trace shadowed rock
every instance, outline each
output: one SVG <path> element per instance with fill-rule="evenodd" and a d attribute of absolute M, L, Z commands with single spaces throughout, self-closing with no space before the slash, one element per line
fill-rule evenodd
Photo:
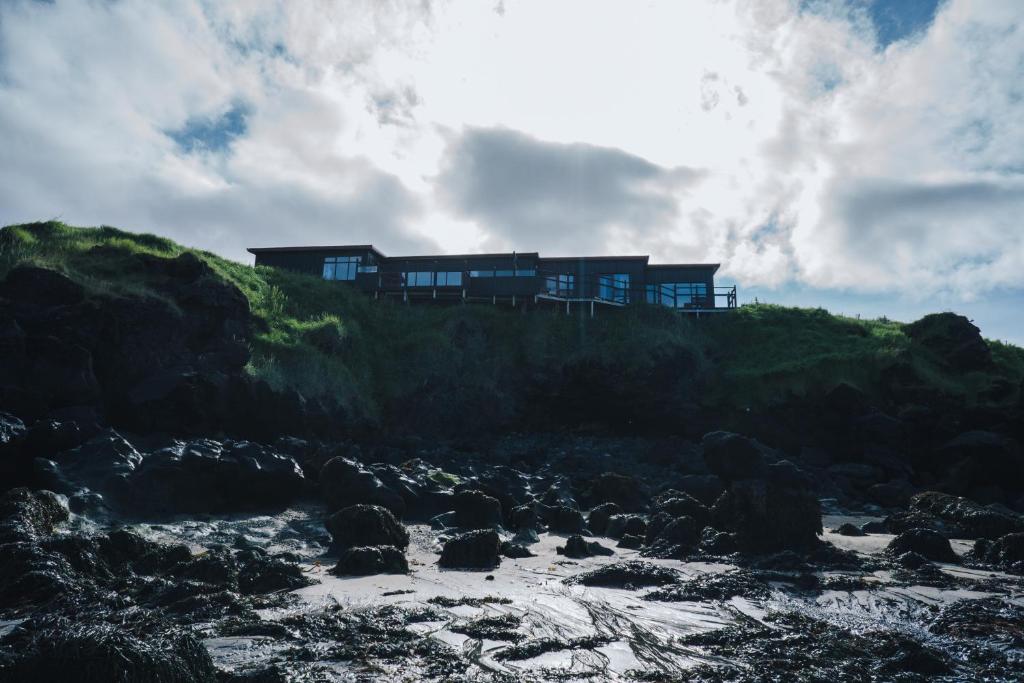
<path fill-rule="evenodd" d="M 499 565 L 500 538 L 494 530 L 478 530 L 463 534 L 451 539 L 445 543 L 438 565 L 444 568 L 461 569 L 491 569 Z"/>
<path fill-rule="evenodd" d="M 345 550 L 332 570 L 333 575 L 364 576 L 379 574 L 403 574 L 408 573 L 408 563 L 403 553 L 395 547 L 389 546 L 377 546 L 373 547 L 355 547 Z"/>
<path fill-rule="evenodd" d="M 889 543 L 884 552 L 890 557 L 896 558 L 908 552 L 917 553 L 929 560 L 954 563 L 958 562 L 958 558 L 952 549 L 948 539 L 937 532 L 929 529 L 911 529 L 897 536 Z"/>
<path fill-rule="evenodd" d="M 335 544 L 340 548 L 363 546 L 389 546 L 404 550 L 409 544 L 409 535 L 404 526 L 385 507 L 361 504 L 348 507 L 330 516 L 325 524 Z"/>
<path fill-rule="evenodd" d="M 469 529 L 482 529 L 500 526 L 502 522 L 502 510 L 500 502 L 496 499 L 478 490 L 463 490 L 454 495 L 455 522 L 458 527 Z"/>

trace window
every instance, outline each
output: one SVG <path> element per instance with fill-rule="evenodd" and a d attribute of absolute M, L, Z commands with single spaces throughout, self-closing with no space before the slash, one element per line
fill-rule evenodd
<path fill-rule="evenodd" d="M 575 292 L 575 274 L 558 274 L 546 277 L 546 291 L 551 294 L 558 296 L 572 296 Z"/>
<path fill-rule="evenodd" d="M 474 270 L 469 273 L 470 277 L 478 277 L 482 278 L 487 277 L 494 277 L 494 270 Z"/>
<path fill-rule="evenodd" d="M 514 270 L 495 270 L 495 277 L 513 277 L 515 274 Z"/>
<path fill-rule="evenodd" d="M 629 303 L 629 293 L 630 279 L 629 274 L 604 274 L 599 277 L 599 297 L 606 300 L 622 303 Z"/>
<path fill-rule="evenodd" d="M 680 308 L 704 305 L 707 298 L 707 284 L 702 283 L 673 283 L 651 284 L 647 285 L 647 303 L 659 304 L 674 308 Z"/>
<path fill-rule="evenodd" d="M 440 272 L 436 273 L 436 284 L 438 287 L 447 286 L 462 286 L 462 272 L 448 271 L 450 272 Z"/>
<path fill-rule="evenodd" d="M 378 265 L 360 265 L 358 268 L 358 272 L 363 273 L 374 273 L 378 272 Z"/>
<path fill-rule="evenodd" d="M 324 258 L 323 273 L 323 279 L 328 280 L 354 280 L 356 275 L 357 270 L 362 258 L 358 256 L 338 256 Z"/>
<path fill-rule="evenodd" d="M 532 277 L 536 275 L 536 270 L 531 268 L 526 268 L 522 269 L 516 269 L 515 274 L 518 277 Z"/>
<path fill-rule="evenodd" d="M 433 272 L 425 271 L 421 271 L 419 272 L 408 272 L 404 273 L 404 283 L 406 287 L 431 287 L 433 284 Z"/>

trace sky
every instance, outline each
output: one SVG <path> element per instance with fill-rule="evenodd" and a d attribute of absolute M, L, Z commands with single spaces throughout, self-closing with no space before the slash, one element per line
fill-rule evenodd
<path fill-rule="evenodd" d="M 1024 2 L 1020 0 L 574 0 L 358 1 L 0 0 L 0 224 L 52 219 L 155 233 L 249 263 L 248 246 L 372 243 L 387 254 L 540 251 L 542 255 L 651 254 L 652 262 L 721 262 L 718 284 L 737 284 L 740 300 L 823 307 L 838 313 L 911 320 L 927 312 L 953 310 L 971 317 L 987 337 L 1024 343 Z"/>

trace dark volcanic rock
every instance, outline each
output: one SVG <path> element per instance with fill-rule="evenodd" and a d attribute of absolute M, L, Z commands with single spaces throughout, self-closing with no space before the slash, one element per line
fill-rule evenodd
<path fill-rule="evenodd" d="M 513 559 L 518 559 L 522 558 L 533 557 L 534 555 L 527 546 L 519 543 L 505 541 L 501 544 L 500 549 L 501 555 Z"/>
<path fill-rule="evenodd" d="M 623 534 L 615 547 L 626 549 L 634 549 L 632 550 L 640 549 L 644 544 L 645 540 L 643 536 L 637 535 Z"/>
<path fill-rule="evenodd" d="M 500 502 L 496 499 L 478 490 L 463 490 L 454 495 L 455 522 L 457 526 L 467 529 L 482 529 L 500 526 L 502 522 L 502 510 Z"/>
<path fill-rule="evenodd" d="M 556 548 L 556 552 L 567 557 L 577 559 L 581 559 L 594 556 L 607 556 L 614 555 L 614 551 L 601 545 L 599 542 L 587 542 L 581 535 L 573 535 L 568 538 L 565 546 L 560 546 Z"/>
<path fill-rule="evenodd" d="M 761 477 L 766 473 L 766 464 L 763 447 L 752 439 L 729 432 L 712 432 L 704 436 L 701 443 L 708 468 L 712 473 L 728 481 Z"/>
<path fill-rule="evenodd" d="M 898 557 L 908 552 L 915 552 L 930 560 L 954 563 L 959 561 L 952 549 L 948 539 L 937 532 L 929 529 L 911 529 L 895 537 L 888 545 L 885 550 L 885 554 L 894 558 Z"/>
<path fill-rule="evenodd" d="M 673 569 L 637 560 L 631 560 L 603 566 L 593 570 L 565 579 L 564 583 L 571 585 L 578 584 L 588 586 L 594 586 L 620 588 L 631 590 L 649 586 L 661 586 L 677 582 L 681 576 L 679 572 Z"/>
<path fill-rule="evenodd" d="M 691 517 L 684 515 L 672 520 L 657 532 L 653 538 L 648 535 L 647 544 L 650 548 L 643 553 L 647 556 L 666 558 L 681 558 L 693 552 L 700 540 L 703 527 Z"/>
<path fill-rule="evenodd" d="M 978 540 L 972 553 L 976 560 L 992 565 L 998 568 L 1016 573 L 1024 573 L 1024 532 L 1019 532 L 1006 535 L 994 541 Z"/>
<path fill-rule="evenodd" d="M 157 514 L 259 510 L 283 507 L 294 501 L 305 489 L 305 479 L 301 468 L 292 458 L 280 454 L 267 447 L 248 442 L 197 440 L 160 450 L 147 456 L 115 494 L 134 511 Z"/>
<path fill-rule="evenodd" d="M 1024 516 L 1013 513 L 1008 510 L 983 506 L 968 499 L 939 492 L 929 491 L 912 496 L 910 504 L 912 510 L 923 515 L 930 515 L 948 529 L 949 535 L 966 538 L 980 538 L 995 539 L 1009 533 L 1024 531 Z"/>
<path fill-rule="evenodd" d="M 378 505 L 387 508 L 399 518 L 403 516 L 405 509 L 405 502 L 399 494 L 384 485 L 376 475 L 360 466 L 356 461 L 338 456 L 331 459 L 321 468 L 319 475 L 321 492 L 330 510 L 338 510 L 356 504 Z"/>
<path fill-rule="evenodd" d="M 560 505 L 550 506 L 539 504 L 537 508 L 540 516 L 552 532 L 571 534 L 584 532 L 585 522 L 582 513 L 577 509 L 568 505 Z"/>
<path fill-rule="evenodd" d="M 403 552 L 393 546 L 381 546 L 367 547 L 350 547 L 342 554 L 332 572 L 337 575 L 362 576 L 381 574 L 403 574 L 408 573 L 408 564 Z"/>
<path fill-rule="evenodd" d="M 859 527 L 851 523 L 846 522 L 835 529 L 834 532 L 840 535 L 847 536 L 864 536 L 865 532 Z"/>
<path fill-rule="evenodd" d="M 739 549 L 752 552 L 768 552 L 786 549 L 811 547 L 817 543 L 817 536 L 822 531 L 820 506 L 818 501 L 808 490 L 788 489 L 759 479 L 749 479 L 734 482 L 715 504 L 712 513 L 715 529 L 735 533 Z"/>
<path fill-rule="evenodd" d="M 491 569 L 497 566 L 500 562 L 499 552 L 500 548 L 500 538 L 494 530 L 476 530 L 454 537 L 445 543 L 439 561 L 439 565 L 444 568 L 461 569 Z"/>
<path fill-rule="evenodd" d="M 56 495 L 48 491 L 35 491 L 25 488 L 7 490 L 0 499 L 0 545 L 11 543 L 36 541 L 52 533 L 55 526 L 69 519 L 69 513 Z"/>
<path fill-rule="evenodd" d="M 615 503 L 610 502 L 599 505 L 591 510 L 587 518 L 587 526 L 594 535 L 604 535 L 607 529 L 610 517 L 622 513 L 622 509 Z"/>
<path fill-rule="evenodd" d="M 335 544 L 340 548 L 363 546 L 390 546 L 404 550 L 409 544 L 409 535 L 404 526 L 385 507 L 359 504 L 345 508 L 330 516 L 325 524 Z"/>

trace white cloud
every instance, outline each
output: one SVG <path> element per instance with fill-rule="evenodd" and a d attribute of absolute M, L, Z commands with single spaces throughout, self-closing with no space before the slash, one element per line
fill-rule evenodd
<path fill-rule="evenodd" d="M 801 3 L 796 0 L 659 2 L 572 0 L 557 3 L 397 2 L 292 3 L 264 0 L 231 5 L 200 0 L 42 3 L 15 1 L 0 4 L 0 223 L 62 216 L 71 223 L 106 223 L 162 233 L 236 257 L 250 244 L 371 241 L 394 253 L 432 247 L 453 251 L 493 247 L 555 251 L 651 253 L 657 261 L 722 261 L 722 275 L 746 285 L 779 285 L 793 280 L 813 286 L 974 297 L 994 288 L 1024 287 L 1024 230 L 1020 225 L 1024 163 L 1024 7 L 1018 2 L 943 2 L 932 26 L 880 47 L 868 15 L 841 0 Z M 211 145 L 183 146 L 174 138 L 206 126 Z M 231 111 L 245 120 L 236 137 L 215 138 Z"/>

